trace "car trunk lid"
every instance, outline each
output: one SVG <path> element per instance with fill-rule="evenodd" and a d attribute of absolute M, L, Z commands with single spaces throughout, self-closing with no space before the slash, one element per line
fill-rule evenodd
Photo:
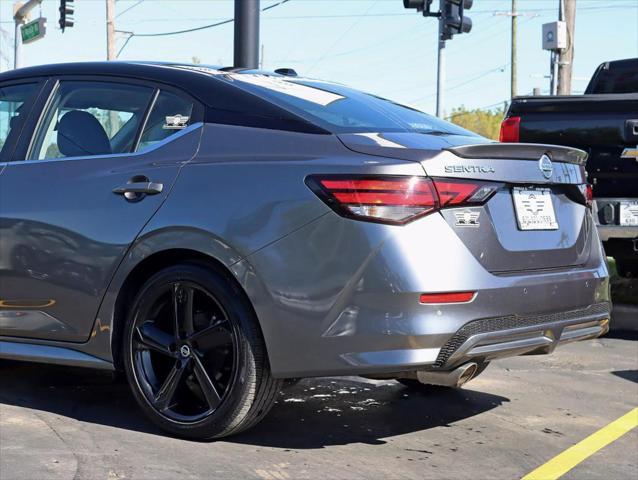
<path fill-rule="evenodd" d="M 347 147 L 358 152 L 420 162 L 428 176 L 435 178 L 455 178 L 500 183 L 500 189 L 482 206 L 443 208 L 441 214 L 480 263 L 492 273 L 506 274 L 520 271 L 568 268 L 584 264 L 588 260 L 593 232 L 593 222 L 588 214 L 584 194 L 586 153 L 580 150 L 550 145 L 518 144 L 505 144 L 488 142 L 476 143 L 475 137 L 466 137 L 402 133 L 350 134 L 338 136 Z M 535 215 L 552 217 L 534 226 Z M 468 146 L 468 139 L 475 142 Z"/>

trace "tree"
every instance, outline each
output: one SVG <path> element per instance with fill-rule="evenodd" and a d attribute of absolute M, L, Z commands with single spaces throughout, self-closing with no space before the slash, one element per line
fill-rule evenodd
<path fill-rule="evenodd" d="M 467 109 L 464 105 L 452 110 L 451 115 L 447 118 L 451 122 L 469 130 L 491 139 L 498 140 L 499 136 L 500 126 L 505 114 L 505 107 L 490 110 L 472 109 Z"/>

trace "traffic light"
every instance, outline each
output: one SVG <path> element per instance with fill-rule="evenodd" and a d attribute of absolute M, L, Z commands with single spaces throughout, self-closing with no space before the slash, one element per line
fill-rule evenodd
<path fill-rule="evenodd" d="M 424 8 L 426 1 L 427 0 L 403 0 L 404 8 L 409 9 L 413 8 L 419 10 L 417 11 L 422 11 Z"/>
<path fill-rule="evenodd" d="M 469 33 L 472 27 L 472 22 L 470 18 L 465 15 L 465 12 L 471 8 L 474 0 L 441 0 L 441 13 L 443 21 L 441 36 L 441 40 L 450 40 L 454 34 Z"/>
<path fill-rule="evenodd" d="M 59 23 L 60 29 L 64 32 L 65 28 L 73 27 L 74 23 L 72 16 L 74 12 L 74 7 L 72 4 L 74 0 L 60 0 L 60 5 L 59 10 L 60 14 Z"/>
<path fill-rule="evenodd" d="M 424 14 L 429 13 L 430 7 L 433 0 L 403 0 L 404 8 L 409 9 L 415 9 L 420 12 L 424 12 Z"/>

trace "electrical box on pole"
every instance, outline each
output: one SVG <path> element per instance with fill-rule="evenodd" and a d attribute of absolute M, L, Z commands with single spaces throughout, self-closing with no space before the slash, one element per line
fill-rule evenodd
<path fill-rule="evenodd" d="M 567 48 L 567 26 L 565 21 L 556 21 L 548 23 L 542 25 L 542 48 L 545 50 L 558 50 Z"/>
<path fill-rule="evenodd" d="M 550 95 L 556 95 L 557 77 L 557 61 L 559 52 L 563 49 L 567 47 L 567 27 L 565 21 L 557 21 L 548 23 L 542 25 L 542 49 L 550 51 Z"/>

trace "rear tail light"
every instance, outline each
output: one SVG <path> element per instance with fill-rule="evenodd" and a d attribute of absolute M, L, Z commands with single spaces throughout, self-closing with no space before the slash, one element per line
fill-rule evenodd
<path fill-rule="evenodd" d="M 577 186 L 582 196 L 585 201 L 585 205 L 591 210 L 593 206 L 593 186 L 590 184 L 581 184 Z"/>
<path fill-rule="evenodd" d="M 338 214 L 345 217 L 381 223 L 401 225 L 443 208 L 483 204 L 499 188 L 500 184 L 478 181 L 396 176 L 373 177 L 349 176 L 309 176 L 306 181 L 307 185 Z"/>
<path fill-rule="evenodd" d="M 512 143 L 519 142 L 520 136 L 520 124 L 521 118 L 517 116 L 513 116 L 504 119 L 501 125 L 499 138 L 500 142 Z"/>

